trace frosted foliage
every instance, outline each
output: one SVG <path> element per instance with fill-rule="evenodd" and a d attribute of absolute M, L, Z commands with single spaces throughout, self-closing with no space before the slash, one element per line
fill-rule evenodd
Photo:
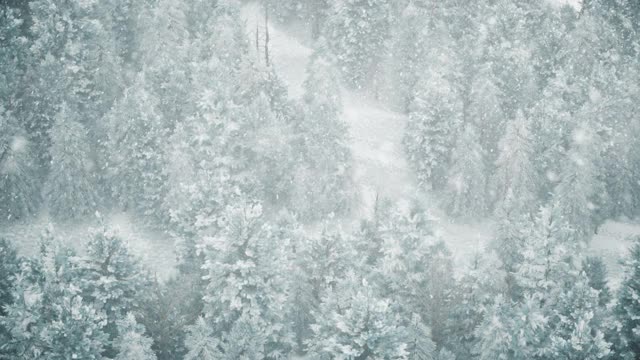
<path fill-rule="evenodd" d="M 87 360 L 626 360 L 640 359 L 640 92 L 640 6 L 637 0 L 252 0 L 6 0 L 0 6 L 0 359 Z"/>
<path fill-rule="evenodd" d="M 96 209 L 98 201 L 97 188 L 97 170 L 90 153 L 88 134 L 84 126 L 75 119 L 73 111 L 65 103 L 57 116 L 56 123 L 51 131 L 51 170 L 45 186 L 45 197 L 52 215 L 58 218 L 65 217 L 75 217 L 92 213 Z"/>
<path fill-rule="evenodd" d="M 118 355 L 114 358 L 117 360 L 127 360 L 131 359 L 150 360 L 156 360 L 155 353 L 152 351 L 151 346 L 153 341 L 144 335 L 144 327 L 137 324 L 135 317 L 131 314 L 127 314 L 124 319 L 118 323 L 118 327 L 119 337 L 117 341 Z"/>

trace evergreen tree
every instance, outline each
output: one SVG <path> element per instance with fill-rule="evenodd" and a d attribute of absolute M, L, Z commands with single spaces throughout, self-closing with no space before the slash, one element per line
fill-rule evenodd
<path fill-rule="evenodd" d="M 36 159 L 33 155 L 32 146 L 28 139 L 26 134 L 12 114 L 0 106 L 0 218 L 4 221 L 24 218 L 34 214 L 37 210 L 40 198 Z"/>
<path fill-rule="evenodd" d="M 582 268 L 588 279 L 589 286 L 600 293 L 598 293 L 599 301 L 599 306 L 604 307 L 610 302 L 612 297 L 610 289 L 607 282 L 608 275 L 606 266 L 601 257 L 589 256 L 582 261 Z"/>
<path fill-rule="evenodd" d="M 156 356 L 151 348 L 153 341 L 144 335 L 144 327 L 138 324 L 133 314 L 129 313 L 121 320 L 117 321 L 118 331 L 118 337 L 115 342 L 115 348 L 119 351 L 115 359 L 120 360 L 140 359 L 141 360 L 157 360 Z"/>
<path fill-rule="evenodd" d="M 391 299 L 396 303 L 405 321 L 410 321 L 415 313 L 419 315 L 424 322 L 432 331 L 434 341 L 439 344 L 443 343 L 446 331 L 446 320 L 449 314 L 455 281 L 452 275 L 453 265 L 450 253 L 445 244 L 434 235 L 426 214 L 418 209 L 413 209 L 407 215 L 397 210 L 393 211 L 389 217 L 389 221 L 381 226 L 383 243 L 381 249 L 382 257 L 379 263 L 368 272 L 382 275 L 374 278 L 383 290 L 382 295 Z"/>
<path fill-rule="evenodd" d="M 412 360 L 432 360 L 436 351 L 436 344 L 431 339 L 431 331 L 422 321 L 419 315 L 415 314 L 414 313 L 406 327 L 407 339 L 406 337 L 408 355 L 407 359 Z"/>
<path fill-rule="evenodd" d="M 567 359 L 601 359 L 611 355 L 611 344 L 605 338 L 603 323 L 603 313 L 599 306 L 598 291 L 589 286 L 587 277 L 582 272 L 576 278 L 570 289 L 559 296 L 551 320 L 555 330 L 551 338 L 551 351 L 553 357 L 562 356 Z"/>
<path fill-rule="evenodd" d="M 51 215 L 59 219 L 74 218 L 88 214 L 95 210 L 98 202 L 96 174 L 95 167 L 90 157 L 90 149 L 87 131 L 82 124 L 78 122 L 73 110 L 64 103 L 56 117 L 56 121 L 51 131 L 51 159 L 50 172 L 45 185 L 45 197 Z"/>
<path fill-rule="evenodd" d="M 575 231 L 575 240 L 588 241 L 601 222 L 606 213 L 606 197 L 604 184 L 601 177 L 601 157 L 602 141 L 595 129 L 586 124 L 575 130 L 573 137 L 573 142 L 564 168 L 560 176 L 560 181 L 554 192 L 554 197 L 557 201 L 562 215 Z"/>
<path fill-rule="evenodd" d="M 106 119 L 107 140 L 105 146 L 105 160 L 104 164 L 106 175 L 114 200 L 122 207 L 136 211 L 151 218 L 162 219 L 164 215 L 161 211 L 161 204 L 165 191 L 166 177 L 164 173 L 165 159 L 163 147 L 163 143 L 166 132 L 154 98 L 146 89 L 143 74 L 137 84 L 126 91 L 124 95 L 112 109 Z"/>
<path fill-rule="evenodd" d="M 148 277 L 136 258 L 130 253 L 126 244 L 118 234 L 106 228 L 93 229 L 86 250 L 86 255 L 79 267 L 79 285 L 83 291 L 83 297 L 94 305 L 104 316 L 104 330 L 108 335 L 110 341 L 114 341 L 119 334 L 118 322 L 125 318 L 129 313 L 133 314 L 140 311 L 141 303 L 149 284 Z M 113 356 L 116 352 L 115 347 L 110 344 L 105 346 L 106 356 Z M 125 329 L 129 332 L 134 329 Z"/>
<path fill-rule="evenodd" d="M 475 75 L 469 91 L 469 102 L 466 117 L 468 121 L 476 125 L 478 133 L 480 146 L 484 150 L 483 156 L 486 174 L 490 174 L 494 170 L 499 153 L 499 143 L 505 131 L 506 121 L 505 115 L 500 101 L 501 95 L 500 90 L 496 84 L 498 80 L 494 77 L 489 64 L 480 67 Z"/>
<path fill-rule="evenodd" d="M 351 158 L 347 142 L 347 130 L 346 125 L 340 118 L 342 107 L 340 96 L 340 90 L 337 77 L 328 58 L 323 43 L 323 38 L 317 42 L 318 47 L 307 67 L 307 77 L 304 83 L 305 93 L 303 97 L 304 117 L 298 130 L 303 140 L 302 146 L 305 152 L 302 168 L 298 170 L 298 175 L 296 181 L 297 191 L 292 197 L 303 218 L 308 219 L 330 213 L 344 214 L 348 209 L 350 196 L 348 188 L 350 184 L 350 168 Z"/>
<path fill-rule="evenodd" d="M 504 271 L 493 253 L 485 254 L 477 253 L 473 255 L 469 266 L 465 270 L 462 278 L 458 281 L 452 306 L 451 316 L 447 320 L 447 338 L 446 345 L 458 359 L 472 359 L 476 357 L 475 349 L 478 343 L 479 339 L 475 331 L 482 323 L 485 317 L 490 311 L 497 296 L 504 295 L 506 288 Z"/>
<path fill-rule="evenodd" d="M 20 260 L 17 256 L 16 250 L 10 242 L 3 238 L 0 238 L 0 319 L 7 315 L 5 309 L 14 302 L 13 292 L 15 283 L 20 272 Z M 8 330 L 0 320 L 0 342 L 4 344 L 9 343 L 10 338 L 10 334 Z M 0 346 L 0 356 L 9 356 L 9 354 L 3 346 Z"/>
<path fill-rule="evenodd" d="M 138 313 L 139 321 L 146 328 L 146 334 L 153 339 L 152 349 L 159 360 L 170 360 L 184 357 L 187 352 L 185 342 L 189 326 L 193 325 L 202 313 L 202 292 L 204 287 L 200 274 L 195 272 L 187 273 L 180 271 L 176 276 L 163 283 L 154 282 L 148 292 L 141 300 L 141 305 Z"/>
<path fill-rule="evenodd" d="M 513 303 L 498 295 L 492 308 L 490 309 L 475 333 L 479 340 L 475 350 L 480 360 L 499 359 L 535 359 L 539 352 L 545 351 L 547 342 L 546 334 L 549 320 L 545 315 L 538 300 L 527 295 L 521 302 Z"/>
<path fill-rule="evenodd" d="M 149 87 L 145 89 L 154 102 L 155 116 L 160 116 L 171 129 L 180 119 L 184 119 L 192 108 L 193 103 L 190 99 L 188 86 L 191 75 L 189 54 L 191 50 L 189 40 L 188 3 L 165 0 L 159 0 L 139 19 L 140 26 L 143 30 L 140 35 L 141 39 L 140 60 Z M 140 90 L 141 86 L 137 84 L 136 88 Z"/>
<path fill-rule="evenodd" d="M 328 222 L 319 235 L 306 238 L 298 235 L 299 242 L 296 242 L 295 255 L 293 262 L 294 269 L 291 287 L 292 305 L 294 313 L 294 329 L 299 349 L 304 349 L 304 342 L 312 336 L 311 327 L 315 320 L 314 315 L 318 314 L 318 308 L 322 300 L 349 271 L 354 254 L 348 244 L 353 239 L 342 232 L 328 229 Z"/>
<path fill-rule="evenodd" d="M 589 286 L 586 274 L 582 272 L 576 262 L 580 255 L 580 246 L 571 240 L 571 230 L 559 214 L 557 206 L 551 208 L 542 208 L 537 216 L 533 230 L 523 251 L 523 257 L 515 275 L 516 280 L 522 295 L 514 301 L 500 300 L 488 314 L 476 333 L 479 337 L 478 350 L 481 359 L 498 358 L 507 354 L 508 358 L 538 358 L 597 359 L 607 357 L 611 352 L 611 345 L 605 338 L 605 324 L 602 309 L 599 304 L 598 291 Z"/>
<path fill-rule="evenodd" d="M 204 313 L 209 324 L 220 339 L 219 347 L 225 359 L 237 358 L 242 352 L 249 354 L 258 354 L 266 358 L 276 358 L 288 353 L 292 342 L 288 329 L 285 325 L 285 314 L 283 308 L 285 302 L 286 282 L 283 277 L 285 266 L 282 261 L 288 258 L 283 253 L 283 247 L 288 241 L 281 230 L 264 221 L 261 204 L 249 202 L 235 207 L 230 206 L 226 214 L 222 231 L 215 236 L 206 238 L 204 243 L 206 260 L 204 268 L 207 272 L 206 278 L 208 282 L 204 298 L 205 304 Z"/>
<path fill-rule="evenodd" d="M 624 277 L 617 295 L 618 303 L 615 309 L 616 316 L 621 325 L 619 336 L 619 340 L 620 344 L 616 344 L 618 353 L 625 356 L 628 351 L 628 358 L 638 358 L 640 355 L 640 336 L 637 331 L 640 327 L 640 297 L 640 239 L 634 239 L 628 255 L 624 264 Z"/>
<path fill-rule="evenodd" d="M 401 326 L 399 316 L 394 313 L 390 302 L 377 296 L 374 287 L 364 280 L 351 273 L 345 279 L 341 279 L 335 290 L 330 291 L 323 300 L 316 318 L 316 323 L 312 325 L 314 336 L 308 343 L 308 352 L 313 356 L 321 358 L 385 359 L 405 359 L 408 355 L 404 328 Z"/>
<path fill-rule="evenodd" d="M 496 170 L 493 181 L 494 196 L 497 202 L 496 208 L 509 214 L 522 215 L 529 215 L 535 210 L 538 188 L 538 176 L 531 162 L 533 149 L 530 128 L 530 122 L 520 111 L 514 121 L 508 122 L 504 136 L 500 142 L 500 152 L 496 164 Z M 515 207 L 512 209 L 505 209 L 505 206 Z"/>
<path fill-rule="evenodd" d="M 46 133 L 52 124 L 60 104 L 65 103 L 78 112 L 78 118 L 91 132 L 111 106 L 122 89 L 121 66 L 117 53 L 116 46 L 110 33 L 112 21 L 108 7 L 101 3 L 74 1 L 61 3 L 51 0 L 35 0 L 30 2 L 31 15 L 33 19 L 31 30 L 34 41 L 30 49 L 34 59 L 40 59 L 34 64 L 35 80 L 29 89 L 32 97 L 29 103 L 34 106 L 30 132 L 43 136 L 35 138 L 48 144 L 49 140 Z M 98 138 L 101 133 L 91 133 Z"/>
<path fill-rule="evenodd" d="M 108 341 L 108 335 L 103 331 L 106 321 L 105 315 L 84 299 L 81 288 L 75 284 L 79 275 L 74 261 L 75 253 L 61 246 L 58 240 L 49 233 L 43 237 L 40 254 L 35 260 L 23 263 L 20 273 L 16 279 L 13 295 L 14 303 L 5 308 L 6 314 L 1 321 L 11 334 L 11 338 L 4 348 L 10 352 L 21 354 L 19 358 L 60 359 L 102 359 L 105 345 Z"/>
<path fill-rule="evenodd" d="M 449 211 L 452 215 L 466 217 L 481 216 L 486 213 L 487 207 L 487 203 L 485 195 L 487 188 L 484 165 L 484 153 L 480 143 L 478 134 L 473 123 L 468 123 L 460 137 L 458 138 L 456 147 L 452 156 L 452 162 L 448 177 L 447 201 Z"/>
<path fill-rule="evenodd" d="M 353 87 L 362 88 L 374 81 L 379 75 L 379 65 L 386 46 L 386 41 L 389 36 L 391 22 L 389 0 L 347 0 L 332 2 L 332 7 L 325 32 L 330 48 L 337 58 L 339 68 L 346 81 Z"/>
<path fill-rule="evenodd" d="M 428 28 L 428 4 L 423 1 L 410 1 L 399 16 L 397 28 L 394 32 L 392 40 L 392 46 L 394 62 L 395 87 L 399 93 L 398 100 L 404 111 L 410 111 L 410 107 L 418 80 L 422 71 L 429 66 L 428 61 L 428 54 L 430 42 L 430 37 L 424 36 Z"/>
<path fill-rule="evenodd" d="M 223 358 L 219 348 L 219 342 L 211 327 L 204 318 L 200 317 L 195 323 L 195 324 L 189 327 L 188 333 L 185 344 L 189 351 L 184 358 L 186 360 L 215 360 Z"/>
<path fill-rule="evenodd" d="M 418 81 L 409 113 L 409 117 L 403 141 L 408 158 L 422 186 L 439 189 L 445 184 L 445 176 L 450 161 L 449 157 L 462 120 L 462 102 L 453 84 L 435 69 L 429 69 Z"/>

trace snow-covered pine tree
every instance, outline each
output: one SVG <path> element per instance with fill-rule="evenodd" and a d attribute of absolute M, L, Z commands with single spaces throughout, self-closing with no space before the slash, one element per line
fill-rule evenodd
<path fill-rule="evenodd" d="M 573 134 L 571 147 L 567 154 L 567 158 L 560 176 L 560 181 L 556 187 L 553 196 L 558 206 L 561 214 L 574 230 L 574 241 L 588 241 L 606 215 L 607 209 L 606 191 L 602 177 L 602 159 L 601 154 L 603 147 L 603 143 L 597 129 L 593 128 L 594 124 L 589 122 L 584 124 L 576 129 Z"/>
<path fill-rule="evenodd" d="M 537 213 L 527 237 L 527 241 L 522 248 L 522 260 L 515 272 L 516 281 L 523 294 L 529 294 L 538 296 L 542 298 L 547 291 L 560 291 L 565 288 L 569 288 L 577 265 L 575 262 L 582 245 L 571 242 L 573 230 L 562 216 L 556 204 L 551 206 L 541 207 Z"/>
<path fill-rule="evenodd" d="M 408 353 L 407 360 L 432 360 L 436 358 L 436 344 L 431 339 L 431 331 L 423 322 L 419 315 L 413 314 L 405 326 L 406 336 L 405 340 L 407 344 L 406 352 Z"/>
<path fill-rule="evenodd" d="M 145 295 L 141 302 L 140 310 L 136 312 L 137 319 L 145 328 L 145 334 L 153 340 L 153 350 L 159 360 L 169 360 L 183 358 L 187 352 L 185 345 L 186 336 L 190 326 L 194 325 L 202 313 L 202 290 L 204 286 L 200 274 L 195 272 L 187 272 L 179 268 L 177 274 L 166 281 L 160 282 L 156 278 L 149 291 L 145 291 Z M 196 267 L 200 265 L 199 261 L 191 266 Z"/>
<path fill-rule="evenodd" d="M 457 140 L 457 143 L 451 159 L 451 166 L 448 173 L 448 183 L 445 201 L 450 214 L 465 218 L 470 218 L 476 216 L 482 216 L 487 213 L 487 184 L 484 158 L 485 156 L 475 122 L 470 122 L 466 124 L 462 133 Z"/>
<path fill-rule="evenodd" d="M 582 260 L 582 269 L 585 273 L 588 279 L 589 285 L 591 288 L 598 291 L 599 303 L 601 307 L 607 306 L 612 299 L 612 295 L 608 283 L 608 274 L 606 265 L 601 257 L 597 256 L 589 256 Z"/>
<path fill-rule="evenodd" d="M 0 29 L 0 61 L 3 65 L 0 71 L 0 99 L 6 111 L 20 111 L 23 97 L 22 91 L 28 84 L 24 81 L 25 77 L 26 69 L 30 66 L 32 59 L 29 58 L 28 39 L 24 36 L 28 31 L 28 3 L 16 2 L 12 4 L 3 3 L 0 14 L 3 20 Z"/>
<path fill-rule="evenodd" d="M 389 36 L 391 21 L 390 16 L 390 2 L 386 0 L 347 0 L 332 2 L 332 7 L 324 34 L 327 38 L 331 51 L 336 55 L 338 66 L 344 78 L 351 86 L 361 89 L 375 81 L 378 76 L 381 57 L 385 53 L 386 42 Z"/>
<path fill-rule="evenodd" d="M 616 344 L 616 350 L 621 355 L 627 355 L 629 359 L 639 358 L 640 354 L 640 336 L 638 332 L 640 328 L 640 238 L 635 238 L 624 263 L 624 277 L 617 295 L 618 302 L 615 309 L 615 314 L 621 325 L 619 336 L 619 344 Z"/>
<path fill-rule="evenodd" d="M 110 341 L 114 341 L 119 335 L 118 322 L 125 318 L 127 314 L 134 314 L 139 312 L 141 304 L 150 285 L 149 277 L 136 258 L 130 253 L 127 244 L 114 230 L 102 227 L 93 230 L 86 248 L 86 254 L 77 266 L 79 279 L 74 280 L 82 290 L 83 298 L 94 305 L 104 316 L 104 330 L 108 335 Z M 110 343 L 105 348 L 107 356 L 115 356 L 116 350 Z"/>
<path fill-rule="evenodd" d="M 464 271 L 463 275 L 457 283 L 451 313 L 447 321 L 447 339 L 445 344 L 458 359 L 472 359 L 476 357 L 475 348 L 479 340 L 475 330 L 482 322 L 492 307 L 497 296 L 502 296 L 506 293 L 505 272 L 495 254 L 491 252 L 485 253 L 478 252 L 473 254 L 470 263 Z"/>
<path fill-rule="evenodd" d="M 168 191 L 163 202 L 163 206 L 175 228 L 183 236 L 191 236 L 215 232 L 217 225 L 217 218 L 220 217 L 225 208 L 245 187 L 243 176 L 237 176 L 235 158 L 232 154 L 235 121 L 227 121 L 213 110 L 202 115 L 190 118 L 178 125 L 169 139 L 170 146 L 167 152 Z"/>
<path fill-rule="evenodd" d="M 42 237 L 39 254 L 35 259 L 23 263 L 16 279 L 13 294 L 14 302 L 5 308 L 6 316 L 0 318 L 1 322 L 11 333 L 11 340 L 4 345 L 4 349 L 19 355 L 19 358 L 48 359 L 102 359 L 105 346 L 108 342 L 108 336 L 103 330 L 107 318 L 89 302 L 85 300 L 80 287 L 75 284 L 79 275 L 74 253 L 63 245 L 49 232 Z"/>
<path fill-rule="evenodd" d="M 478 349 L 481 359 L 498 358 L 503 354 L 511 354 L 515 358 L 536 358 L 598 359 L 609 355 L 611 345 L 605 338 L 604 308 L 599 305 L 598 291 L 590 287 L 585 273 L 580 270 L 578 261 L 581 253 L 581 246 L 572 241 L 570 226 L 564 221 L 557 206 L 544 207 L 539 211 L 531 234 L 523 251 L 522 261 L 516 271 L 515 278 L 521 295 L 514 300 L 502 300 L 489 312 L 476 332 L 479 338 Z"/>
<path fill-rule="evenodd" d="M 185 342 L 188 352 L 183 359 L 188 360 L 215 360 L 222 359 L 223 355 L 219 347 L 219 341 L 217 336 L 210 325 L 205 318 L 199 317 L 194 325 L 188 327 L 188 333 Z"/>
<path fill-rule="evenodd" d="M 41 59 L 35 69 L 43 79 L 55 79 L 49 82 L 35 81 L 33 85 L 40 101 L 47 105 L 46 111 L 37 116 L 46 122 L 57 114 L 59 104 L 65 102 L 79 113 L 79 118 L 91 131 L 104 113 L 108 110 L 119 93 L 122 85 L 121 66 L 111 30 L 112 21 L 108 7 L 101 3 L 76 1 L 60 3 L 53 0 L 35 0 L 30 2 L 32 25 L 31 31 L 35 40 L 31 47 L 32 55 L 35 59 Z"/>
<path fill-rule="evenodd" d="M 157 358 L 151 347 L 153 342 L 153 340 L 144 335 L 145 331 L 144 327 L 137 323 L 135 317 L 132 313 L 128 313 L 123 319 L 117 321 L 118 335 L 114 342 L 114 346 L 118 352 L 114 360 L 129 360 L 133 359 L 146 360 L 156 360 Z"/>
<path fill-rule="evenodd" d="M 97 186 L 98 188 L 97 173 L 91 155 L 88 133 L 83 125 L 78 121 L 76 111 L 63 103 L 50 132 L 51 144 L 50 152 L 51 160 L 49 174 L 44 186 L 44 197 L 46 201 L 51 215 L 57 219 L 72 219 L 95 212 L 98 202 Z"/>
<path fill-rule="evenodd" d="M 454 146 L 454 140 L 458 134 L 463 117 L 463 106 L 462 101 L 453 83 L 442 74 L 439 69 L 430 68 L 425 71 L 417 82 L 403 141 L 409 162 L 413 167 L 421 186 L 434 189 L 441 189 L 446 183 L 446 173 L 448 169 L 450 160 L 450 154 Z"/>
<path fill-rule="evenodd" d="M 290 300 L 293 313 L 293 325 L 299 350 L 305 350 L 305 343 L 312 334 L 310 325 L 314 323 L 314 317 L 322 300 L 330 290 L 334 288 L 339 280 L 345 276 L 352 267 L 351 263 L 355 255 L 349 245 L 352 238 L 338 230 L 330 229 L 330 223 L 326 223 L 320 235 L 306 237 L 297 236 L 298 240 L 295 244 L 295 252 L 293 262 L 294 270 L 290 287 Z"/>
<path fill-rule="evenodd" d="M 205 279 L 208 283 L 205 292 L 204 317 L 220 342 L 219 347 L 224 359 L 238 358 L 233 354 L 260 354 L 262 358 L 277 358 L 289 352 L 292 344 L 292 337 L 285 321 L 286 315 L 284 310 L 287 283 L 284 277 L 287 257 L 283 250 L 289 240 L 282 237 L 284 231 L 265 221 L 261 204 L 251 201 L 241 202 L 237 205 L 228 207 L 223 222 L 222 230 L 214 237 L 206 237 L 203 242 L 206 262 L 203 268 L 208 272 Z"/>
<path fill-rule="evenodd" d="M 158 111 L 158 105 L 152 94 L 147 90 L 144 75 L 141 75 L 135 85 L 128 89 L 106 117 L 106 126 L 107 138 L 104 150 L 104 169 L 107 181 L 115 201 L 123 208 L 133 210 L 147 216 L 152 219 L 163 219 L 165 215 L 162 211 L 161 204 L 166 191 L 165 158 L 163 144 L 166 134 L 166 130 L 163 126 L 163 120 Z"/>
<path fill-rule="evenodd" d="M 381 259 L 375 269 L 381 273 L 382 287 L 387 289 L 388 293 L 383 295 L 388 296 L 401 306 L 402 310 L 407 314 L 408 319 L 413 312 L 424 316 L 427 309 L 424 299 L 430 298 L 431 279 L 427 269 L 429 265 L 430 249 L 437 241 L 425 213 L 416 210 L 406 214 L 397 209 L 393 209 L 387 222 L 382 226 L 381 238 L 382 242 L 380 252 Z"/>
<path fill-rule="evenodd" d="M 549 320 L 541 308 L 539 300 L 529 296 L 524 297 L 520 302 L 515 302 L 498 295 L 492 308 L 487 313 L 482 322 L 475 331 L 475 335 L 479 340 L 474 350 L 479 360 L 511 359 L 534 359 L 540 352 L 545 353 L 548 342 L 547 336 Z"/>
<path fill-rule="evenodd" d="M 349 192 L 350 182 L 351 155 L 347 143 L 347 127 L 340 117 L 342 109 L 339 83 L 322 37 L 316 43 L 316 50 L 307 67 L 307 75 L 304 85 L 303 108 L 304 116 L 297 130 L 303 140 L 304 162 L 298 170 L 296 180 L 296 191 L 292 198 L 296 210 L 300 212 L 303 219 L 309 220 L 332 213 L 343 214 L 348 210 L 351 197 Z"/>
<path fill-rule="evenodd" d="M 455 282 L 452 275 L 453 265 L 450 252 L 444 243 L 434 235 L 426 213 L 417 207 L 406 213 L 395 209 L 381 227 L 382 234 L 381 258 L 376 266 L 367 271 L 377 276 L 369 275 L 380 289 L 380 294 L 394 301 L 405 321 L 409 321 L 416 313 L 432 331 L 434 339 L 439 345 L 443 343 Z"/>
<path fill-rule="evenodd" d="M 393 307 L 390 301 L 378 296 L 375 288 L 364 279 L 352 273 L 339 281 L 335 289 L 329 291 L 323 300 L 316 318 L 316 323 L 312 325 L 313 336 L 308 343 L 308 353 L 312 356 L 321 358 L 370 359 L 406 359 L 408 355 L 405 330 L 401 325 L 399 315 L 393 312 Z"/>
<path fill-rule="evenodd" d="M 526 216 L 534 212 L 537 206 L 538 184 L 538 176 L 532 163 L 533 155 L 533 147 L 530 129 L 530 120 L 521 112 L 519 112 L 514 120 L 507 122 L 506 131 L 499 144 L 500 150 L 496 164 L 496 169 L 493 179 L 492 191 L 496 203 L 495 208 L 506 213 L 516 216 Z M 504 209 L 507 205 L 513 208 Z"/>
<path fill-rule="evenodd" d="M 496 209 L 497 227 L 494 240 L 493 238 L 491 244 L 492 250 L 496 252 L 502 264 L 502 268 L 505 273 L 505 278 L 507 290 L 505 296 L 512 299 L 519 296 L 517 286 L 514 277 L 515 270 L 522 260 L 522 251 L 529 235 L 529 225 L 531 221 L 531 216 L 520 214 L 512 203 L 514 199 L 511 191 L 509 191 L 504 202 L 500 207 Z"/>
<path fill-rule="evenodd" d="M 414 95 L 416 84 L 423 70 L 429 66 L 427 57 L 430 37 L 426 36 L 427 32 L 429 8 L 425 1 L 409 1 L 404 9 L 399 16 L 397 23 L 397 27 L 394 31 L 392 37 L 393 63 L 395 86 L 399 94 L 397 100 L 399 104 L 405 112 L 409 112 Z"/>
<path fill-rule="evenodd" d="M 4 221 L 24 218 L 34 214 L 38 208 L 40 197 L 40 182 L 38 178 L 37 163 L 32 150 L 32 146 L 28 139 L 26 133 L 12 114 L 0 104 L 0 219 Z"/>
<path fill-rule="evenodd" d="M 141 35 L 140 60 L 149 86 L 146 90 L 156 103 L 155 107 L 158 114 L 171 127 L 178 121 L 186 117 L 193 104 L 190 96 L 188 84 L 191 73 L 191 61 L 189 57 L 190 50 L 188 17 L 189 3 L 166 0 L 160 0 L 155 2 L 149 11 L 145 11 L 139 20 L 142 31 Z M 138 84 L 135 88 L 141 88 Z"/>
<path fill-rule="evenodd" d="M 3 238 L 0 238 L 0 319 L 4 316 L 6 316 L 5 308 L 14 302 L 13 292 L 15 283 L 20 272 L 20 266 L 21 260 L 18 258 L 16 250 L 11 242 Z M 0 343 L 5 344 L 9 343 L 11 336 L 8 330 L 0 320 Z M 2 346 L 0 346 L 0 356 L 8 356 L 11 354 Z"/>
<path fill-rule="evenodd" d="M 146 11 L 149 11 L 150 4 L 133 0 L 118 0 L 106 5 L 105 9 L 110 17 L 111 33 L 114 38 L 115 47 L 124 69 L 133 69 L 138 70 L 140 67 L 140 51 L 142 40 L 142 34 L 144 30 L 141 26 L 141 19 Z"/>
<path fill-rule="evenodd" d="M 476 124 L 479 137 L 479 143 L 484 152 L 484 161 L 486 174 L 485 177 L 489 177 L 495 167 L 495 162 L 499 154 L 499 142 L 503 135 L 505 130 L 506 120 L 500 100 L 501 95 L 500 90 L 496 84 L 496 80 L 491 70 L 490 64 L 485 64 L 478 68 L 474 76 L 469 92 L 469 102 L 467 106 L 466 116 L 469 122 Z"/>
<path fill-rule="evenodd" d="M 569 288 L 564 289 L 555 301 L 550 318 L 553 328 L 553 332 L 550 339 L 551 345 L 548 356 L 552 358 L 561 357 L 570 360 L 593 359 L 602 359 L 612 355 L 611 344 L 605 338 L 604 317 L 604 308 L 600 307 L 599 302 L 598 291 L 590 287 L 589 280 L 583 271 L 574 276 L 574 280 Z"/>

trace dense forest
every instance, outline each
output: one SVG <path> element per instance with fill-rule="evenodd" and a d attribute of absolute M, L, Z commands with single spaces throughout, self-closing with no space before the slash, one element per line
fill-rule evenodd
<path fill-rule="evenodd" d="M 609 219 L 633 223 L 640 215 L 640 2 L 636 0 L 584 0 L 578 4 L 523 0 L 134 0 L 0 0 L 0 359 L 235 360 L 287 359 L 416 360 L 547 360 L 640 359 L 640 236 L 628 239 L 620 273 L 613 282 L 604 259 L 587 250 L 593 237 Z M 358 163 L 345 114 L 351 100 L 346 94 L 357 94 L 403 118 L 402 157 L 410 172 L 409 199 L 363 194 L 359 186 Z M 107 217 L 114 212 L 126 212 L 139 228 L 152 228 L 174 242 L 175 268 L 169 277 L 160 279 L 149 266 L 154 250 L 143 259 Z M 436 208 L 461 225 L 488 220 L 494 227 L 491 239 L 457 263 L 450 239 L 442 234 Z M 273 28 L 312 49 L 297 97 L 283 77 L 288 68 L 277 60 Z M 83 226 L 87 234 L 81 246 L 69 240 L 64 229 Z M 248 24 L 247 9 L 258 9 L 259 24 Z M 38 242 L 27 245 L 35 231 Z M 384 174 L 392 182 L 397 173 Z"/>

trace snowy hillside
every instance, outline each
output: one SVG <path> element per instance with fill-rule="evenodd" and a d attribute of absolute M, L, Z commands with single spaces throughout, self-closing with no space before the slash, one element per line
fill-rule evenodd
<path fill-rule="evenodd" d="M 0 4 L 0 359 L 211 360 L 585 360 L 640 359 L 640 6 L 637 0 L 502 0 L 480 1 L 440 0 L 9 0 Z"/>
<path fill-rule="evenodd" d="M 438 206 L 438 200 L 430 194 L 417 195 L 422 191 L 417 189 L 414 176 L 408 166 L 402 144 L 407 116 L 389 109 L 368 96 L 342 87 L 342 119 L 349 125 L 349 134 L 354 161 L 353 179 L 359 192 L 359 208 L 352 214 L 354 225 L 363 217 L 371 216 L 376 197 L 393 199 L 401 206 L 418 195 L 427 206 L 437 226 L 437 235 L 451 247 L 460 270 L 473 254 L 485 250 L 492 238 L 495 226 L 492 219 L 485 219 L 469 222 L 460 222 L 450 218 Z M 269 22 L 270 49 L 273 59 L 273 66 L 286 85 L 291 97 L 300 98 L 303 92 L 302 86 L 306 76 L 306 67 L 313 50 L 304 44 L 294 35 L 289 34 L 286 29 Z M 592 254 L 604 256 L 610 269 L 612 277 L 619 280 L 621 274 L 619 260 L 626 255 L 629 245 L 627 238 L 633 235 L 640 235 L 640 225 L 610 221 L 605 224 L 590 244 Z M 245 21 L 249 40 L 255 35 L 256 27 L 264 34 L 264 22 L 262 6 L 255 2 L 251 2 L 243 7 L 242 16 Z"/>

